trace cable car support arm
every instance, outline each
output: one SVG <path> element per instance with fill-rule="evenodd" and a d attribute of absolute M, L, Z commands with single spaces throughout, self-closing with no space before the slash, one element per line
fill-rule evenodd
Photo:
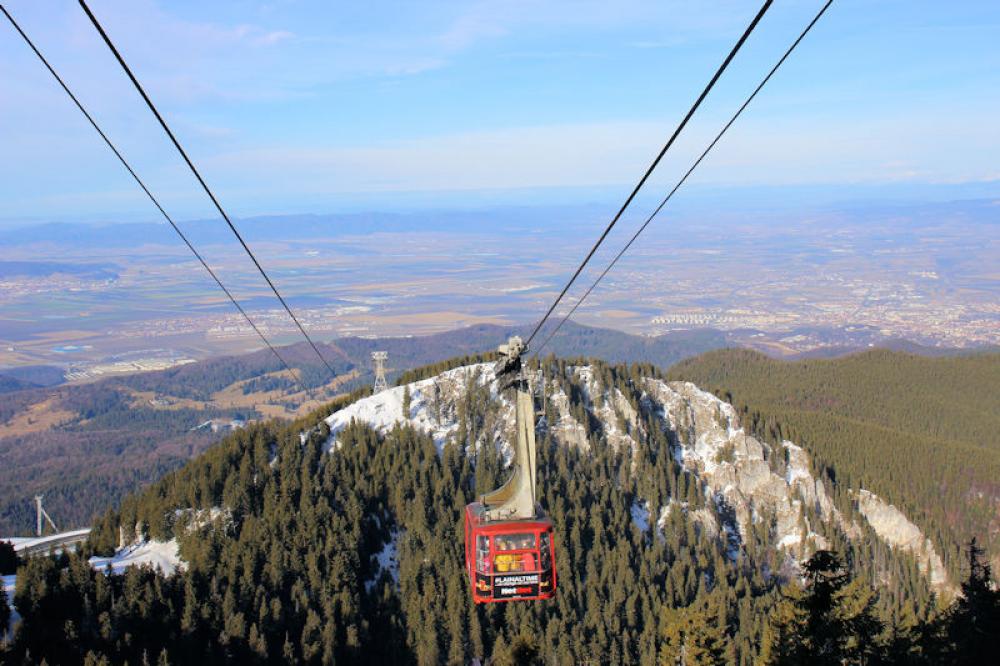
<path fill-rule="evenodd" d="M 483 520 L 490 521 L 521 519 L 534 519 L 536 515 L 536 452 L 534 412 L 533 400 L 522 367 L 521 357 L 528 350 L 520 337 L 514 336 L 509 339 L 508 343 L 499 347 L 501 357 L 496 365 L 495 372 L 501 393 L 508 388 L 515 388 L 515 417 L 517 434 L 513 475 L 499 488 L 483 495 L 480 500 L 484 507 Z"/>

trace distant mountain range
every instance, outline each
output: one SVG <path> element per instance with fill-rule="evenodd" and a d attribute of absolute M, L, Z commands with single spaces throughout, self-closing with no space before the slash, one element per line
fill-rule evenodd
<path fill-rule="evenodd" d="M 461 210 L 432 210 L 404 213 L 384 212 L 272 215 L 251 217 L 235 220 L 241 232 L 249 241 L 286 241 L 386 233 L 428 232 L 458 234 L 492 233 L 499 227 L 509 233 L 542 235 L 559 237 L 582 226 L 599 228 L 609 213 L 608 205 L 578 205 L 501 207 Z M 100 224 L 49 222 L 8 229 L 0 229 L 0 244 L 10 247 L 38 244 L 71 244 L 75 246 L 134 247 L 152 244 L 177 244 L 177 238 L 165 223 L 134 223 Z M 996 199 L 983 198 L 935 202 L 830 205 L 824 212 L 836 212 L 839 226 L 846 227 L 869 225 L 873 215 L 880 215 L 885 224 L 902 217 L 907 225 L 899 231 L 909 233 L 923 226 L 939 225 L 943 216 L 959 216 L 964 224 L 991 227 L 997 224 Z M 185 220 L 181 225 L 200 242 L 233 243 L 232 234 L 219 219 Z M 705 227 L 704 216 L 680 207 L 671 225 L 651 229 L 651 233 L 684 234 L 690 226 Z M 799 228 L 813 223 L 787 211 L 773 211 L 767 217 L 769 225 L 789 225 Z"/>
<path fill-rule="evenodd" d="M 381 233 L 426 232 L 465 234 L 486 232 L 501 226 L 513 233 L 542 232 L 556 234 L 584 220 L 593 221 L 603 214 L 604 208 L 596 206 L 576 206 L 536 207 L 507 207 L 484 210 L 452 211 L 430 211 L 410 213 L 309 214 L 251 217 L 235 221 L 241 232 L 250 241 L 282 241 L 337 237 L 372 233 L 374 229 Z M 140 246 L 152 243 L 175 244 L 179 241 L 166 223 L 152 223 L 127 223 L 100 225 L 77 223 L 45 223 L 0 231 L 0 243 L 12 247 L 39 243 L 97 245 L 107 247 Z M 187 220 L 180 225 L 200 242 L 233 243 L 231 232 L 220 220 Z"/>

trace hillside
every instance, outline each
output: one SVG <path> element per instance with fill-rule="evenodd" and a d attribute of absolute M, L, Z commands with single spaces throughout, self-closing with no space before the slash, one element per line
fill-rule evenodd
<path fill-rule="evenodd" d="M 907 518 L 875 496 L 853 504 L 839 481 L 813 476 L 809 453 L 789 441 L 769 445 L 742 429 L 738 410 L 689 383 L 668 382 L 652 367 L 547 360 L 536 375 L 544 384 L 544 414 L 538 423 L 540 500 L 555 522 L 559 591 L 553 603 L 471 606 L 462 569 L 461 507 L 503 479 L 512 425 L 509 399 L 496 391 L 488 364 L 414 372 L 419 379 L 376 395 L 345 397 L 297 423 L 267 422 L 237 432 L 142 493 L 127 498 L 96 525 L 90 545 L 106 557 L 122 544 L 178 544 L 179 567 L 173 576 L 138 570 L 106 579 L 81 559 L 66 563 L 76 573 L 60 577 L 56 564 L 33 563 L 18 574 L 18 609 L 24 620 L 14 649 L 60 661 L 80 661 L 88 650 L 116 661 L 161 654 L 172 663 L 460 663 L 491 657 L 504 664 L 535 655 L 543 663 L 652 663 L 679 646 L 673 638 L 687 631 L 721 660 L 750 665 L 767 637 L 767 614 L 782 597 L 778 588 L 796 580 L 799 560 L 820 547 L 843 553 L 862 585 L 849 594 L 890 626 L 915 622 L 933 612 L 933 589 L 947 595 L 955 581 L 942 580 L 933 545 L 918 540 L 896 548 L 878 534 L 886 519 L 906 528 Z"/>
<path fill-rule="evenodd" d="M 11 381 L 0 377 L 0 456 L 6 463 L 0 467 L 0 535 L 28 533 L 34 527 L 34 494 L 46 494 L 46 506 L 61 528 L 83 526 L 126 493 L 156 479 L 201 452 L 229 430 L 231 422 L 271 418 L 295 419 L 334 397 L 371 383 L 371 350 L 388 350 L 391 380 L 405 370 L 496 347 L 513 332 L 509 328 L 483 325 L 429 336 L 398 338 L 344 338 L 320 346 L 338 374 L 332 378 L 304 343 L 282 348 L 281 353 L 301 375 L 311 393 L 302 393 L 269 351 L 210 359 L 160 371 L 113 377 L 86 384 L 26 388 L 17 382 L 29 381 L 46 386 L 55 380 L 53 367 L 10 371 Z M 713 331 L 681 333 L 648 339 L 615 331 L 567 324 L 547 350 L 570 356 L 588 355 L 612 361 L 639 361 L 667 365 L 687 356 L 726 345 L 725 336 Z"/>
<path fill-rule="evenodd" d="M 729 399 L 751 418 L 753 429 L 771 438 L 786 437 L 799 442 L 816 455 L 815 468 L 848 487 L 870 489 L 902 509 L 936 544 L 942 544 L 944 560 L 953 576 L 958 574 L 962 558 L 959 545 L 975 535 L 996 555 L 1000 554 L 1000 354 L 986 353 L 940 358 L 877 350 L 834 360 L 780 361 L 746 350 L 714 351 L 675 365 L 668 373 L 671 379 L 692 381 Z"/>

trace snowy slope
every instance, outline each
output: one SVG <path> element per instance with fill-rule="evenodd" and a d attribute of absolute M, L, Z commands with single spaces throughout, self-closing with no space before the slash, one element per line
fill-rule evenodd
<path fill-rule="evenodd" d="M 110 565 L 112 571 L 117 574 L 123 573 L 126 568 L 133 565 L 151 565 L 168 575 L 186 567 L 180 558 L 176 538 L 167 542 L 147 541 L 129 546 L 118 551 L 111 557 L 93 557 L 89 561 L 94 568 L 103 571 Z M 13 600 L 16 583 L 16 575 L 2 576 L 2 586 L 6 592 L 12 611 L 10 623 L 11 632 L 20 619 L 13 604 Z"/>
<path fill-rule="evenodd" d="M 392 388 L 362 399 L 331 415 L 325 421 L 330 427 L 329 449 L 336 448 L 337 434 L 353 421 L 366 423 L 384 434 L 397 424 L 408 424 L 432 436 L 439 450 L 458 427 L 455 403 L 471 383 L 481 386 L 489 386 L 491 397 L 497 400 L 492 363 L 483 363 L 453 369 L 431 378 Z M 410 394 L 410 404 L 408 413 L 404 414 L 404 396 L 408 389 Z"/>
<path fill-rule="evenodd" d="M 114 573 L 123 573 L 128 566 L 137 565 L 151 565 L 168 575 L 178 570 L 184 570 L 185 564 L 180 558 L 178 544 L 176 538 L 166 542 L 149 540 L 128 546 L 119 550 L 112 557 L 94 557 L 89 560 L 92 566 L 97 569 L 104 570 L 110 565 Z"/>

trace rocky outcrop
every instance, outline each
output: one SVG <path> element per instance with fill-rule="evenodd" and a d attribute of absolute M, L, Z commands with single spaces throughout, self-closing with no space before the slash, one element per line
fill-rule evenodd
<path fill-rule="evenodd" d="M 878 536 L 894 547 L 913 554 L 921 570 L 936 587 L 943 587 L 950 584 L 942 561 L 929 538 L 925 537 L 918 527 L 908 520 L 902 512 L 876 495 L 863 489 L 856 493 L 858 509 L 872 527 Z"/>
<path fill-rule="evenodd" d="M 827 495 L 823 484 L 811 475 L 808 455 L 800 448 L 787 441 L 778 453 L 743 430 L 733 407 L 690 383 L 646 379 L 644 384 L 643 407 L 658 416 L 663 428 L 677 439 L 674 453 L 677 460 L 701 479 L 721 513 L 731 513 L 736 517 L 731 531 L 742 540 L 749 532 L 752 524 L 768 516 L 773 522 L 773 538 L 778 545 L 798 557 L 809 551 L 827 546 L 826 540 L 811 528 L 810 521 L 839 519 L 839 515 Z M 776 453 L 787 458 L 786 473 L 782 476 L 773 471 L 769 461 Z"/>
<path fill-rule="evenodd" d="M 544 386 L 550 422 L 538 421 L 539 434 L 547 433 L 560 445 L 588 451 L 596 440 L 620 451 L 635 450 L 645 438 L 644 423 L 656 423 L 669 438 L 675 459 L 699 480 L 710 507 L 685 512 L 705 534 L 726 539 L 733 558 L 752 528 L 767 520 L 770 540 L 794 562 L 829 544 L 821 534 L 820 523 L 835 525 L 851 538 L 861 538 L 862 526 L 846 520 L 831 500 L 824 482 L 813 475 L 809 453 L 789 440 L 773 447 L 743 430 L 736 410 L 728 403 L 688 382 L 666 382 L 652 377 L 640 378 L 631 399 L 616 387 L 603 386 L 598 373 L 588 365 L 569 368 L 569 376 L 548 381 Z M 408 424 L 431 435 L 440 449 L 460 431 L 462 402 L 471 390 L 492 405 L 487 422 L 479 430 L 479 440 L 466 444 L 471 448 L 490 442 L 509 455 L 514 426 L 513 404 L 497 391 L 491 364 L 479 364 L 449 370 L 434 377 L 387 390 L 358 401 L 325 419 L 330 428 L 329 449 L 337 447 L 337 434 L 353 420 L 365 422 L 383 432 L 399 424 Z M 913 554 L 933 586 L 945 589 L 949 584 L 942 562 L 930 541 L 899 510 L 863 489 L 857 494 L 860 513 L 881 539 L 891 546 Z M 662 507 L 650 507 L 641 497 L 632 508 L 633 522 L 648 530 L 650 513 L 658 516 L 656 526 L 661 529 L 677 503 L 674 499 Z M 570 404 L 575 387 L 590 421 L 599 425 L 593 434 L 579 419 L 580 405 Z M 403 407 L 409 393 L 409 410 Z"/>
<path fill-rule="evenodd" d="M 569 397 L 558 383 L 552 387 L 552 391 L 548 397 L 549 404 L 554 417 L 551 424 L 547 424 L 549 434 L 560 444 L 585 450 L 589 450 L 590 446 L 587 435 L 586 428 L 572 415 Z"/>

